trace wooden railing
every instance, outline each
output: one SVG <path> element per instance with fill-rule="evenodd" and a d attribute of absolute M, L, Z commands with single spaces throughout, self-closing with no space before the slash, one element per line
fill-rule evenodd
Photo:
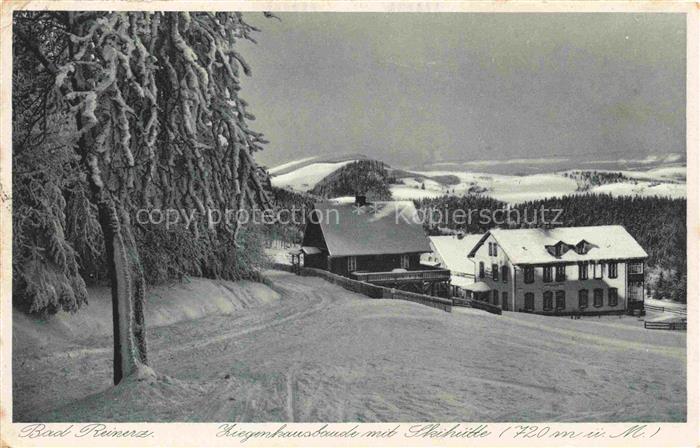
<path fill-rule="evenodd" d="M 667 312 L 680 315 L 687 315 L 687 310 L 679 309 L 681 308 L 669 307 L 665 307 L 647 304 L 646 303 L 645 307 L 647 310 L 659 312 Z"/>
<path fill-rule="evenodd" d="M 493 314 L 502 315 L 502 310 L 499 306 L 491 304 L 490 303 L 477 300 L 468 299 L 468 304 L 470 307 L 483 310 Z"/>
<path fill-rule="evenodd" d="M 374 298 L 383 298 L 383 288 L 379 286 L 349 278 L 323 270 L 319 269 L 305 267 L 300 270 L 301 276 L 314 276 L 323 278 L 327 281 L 338 285 L 348 290 Z"/>
<path fill-rule="evenodd" d="M 451 300 L 438 297 L 408 292 L 380 286 L 365 282 L 348 278 L 323 270 L 305 267 L 300 269 L 300 274 L 304 276 L 316 276 L 338 285 L 348 290 L 359 293 L 372 298 L 384 298 L 411 301 L 442 310 L 446 312 L 451 312 L 452 308 L 452 304 Z"/>
<path fill-rule="evenodd" d="M 452 305 L 452 301 L 448 299 L 405 291 L 381 287 L 383 291 L 383 298 L 396 299 L 410 301 L 442 310 L 447 312 L 451 312 Z"/>
<path fill-rule="evenodd" d="M 431 269 L 429 270 L 421 270 L 402 272 L 378 272 L 356 273 L 352 273 L 351 277 L 356 280 L 374 283 L 387 283 L 401 281 L 442 280 L 450 280 L 450 271 L 445 269 Z"/>
<path fill-rule="evenodd" d="M 644 328 L 647 329 L 673 330 L 687 331 L 687 321 L 673 322 L 652 322 L 644 321 Z"/>

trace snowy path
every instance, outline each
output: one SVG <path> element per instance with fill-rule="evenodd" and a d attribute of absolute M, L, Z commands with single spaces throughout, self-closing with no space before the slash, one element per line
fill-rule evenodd
<path fill-rule="evenodd" d="M 460 309 L 451 314 L 409 302 L 367 299 L 317 278 L 301 277 L 277 271 L 268 272 L 281 294 L 281 300 L 226 316 L 214 316 L 149 330 L 151 363 L 158 373 L 168 376 L 153 384 L 126 384 L 110 389 L 111 362 L 109 337 L 93 342 L 92 350 L 24 360 L 14 376 L 18 394 L 14 415 L 28 421 L 38 417 L 54 420 L 299 421 L 624 421 L 629 420 L 677 421 L 685 419 L 685 333 L 651 332 L 612 320 L 573 320 L 507 313 L 499 317 L 476 310 Z"/>

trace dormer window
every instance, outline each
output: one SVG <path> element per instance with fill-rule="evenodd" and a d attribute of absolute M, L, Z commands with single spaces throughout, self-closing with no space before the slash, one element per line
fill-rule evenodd
<path fill-rule="evenodd" d="M 583 255 L 587 254 L 592 247 L 594 247 L 594 245 L 585 240 L 582 240 L 578 243 L 577 243 L 575 247 L 578 254 Z"/>
<path fill-rule="evenodd" d="M 558 258 L 568 251 L 572 246 L 564 242 L 560 241 L 553 245 L 549 245 L 545 246 L 546 250 L 553 256 Z"/>

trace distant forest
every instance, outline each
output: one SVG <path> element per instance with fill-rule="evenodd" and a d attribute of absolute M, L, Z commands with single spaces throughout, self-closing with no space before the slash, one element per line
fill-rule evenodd
<path fill-rule="evenodd" d="M 309 193 L 321 197 L 330 197 L 353 196 L 357 193 L 365 194 L 369 200 L 390 200 L 392 196 L 388 185 L 395 182 L 395 179 L 391 179 L 385 163 L 373 160 L 361 160 L 347 164 L 322 179 Z"/>
<path fill-rule="evenodd" d="M 509 206 L 519 210 L 523 215 L 526 209 L 532 216 L 533 211 L 542 208 L 564 210 L 559 218 L 562 224 L 555 226 L 568 226 L 623 225 L 649 254 L 647 262 L 649 268 L 647 278 L 648 293 L 657 298 L 668 298 L 685 303 L 687 280 L 686 223 L 687 201 L 683 199 L 674 199 L 658 197 L 616 197 L 605 194 L 583 194 L 527 202 Z M 459 209 L 466 210 L 481 209 L 494 210 L 507 208 L 509 204 L 479 195 L 461 197 L 449 196 L 415 201 L 418 208 L 432 208 L 453 211 Z M 468 233 L 481 233 L 496 225 L 475 219 L 463 225 L 447 224 L 425 229 L 431 234 L 438 234 L 458 230 Z M 509 227 L 529 227 L 525 223 Z"/>

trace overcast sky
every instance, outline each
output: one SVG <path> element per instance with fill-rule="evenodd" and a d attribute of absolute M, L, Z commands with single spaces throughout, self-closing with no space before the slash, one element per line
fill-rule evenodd
<path fill-rule="evenodd" d="M 253 128 L 266 134 L 271 143 L 256 158 L 268 166 L 317 154 L 334 155 L 359 152 L 401 167 L 436 161 L 563 157 L 578 160 L 631 160 L 669 154 L 685 154 L 685 17 L 680 14 L 564 14 L 280 13 L 281 21 L 262 18 L 262 14 L 247 14 L 247 19 L 263 30 L 255 36 L 259 44 L 241 44 L 241 51 L 252 67 L 254 76 L 244 81 L 242 94 L 257 117 Z"/>

